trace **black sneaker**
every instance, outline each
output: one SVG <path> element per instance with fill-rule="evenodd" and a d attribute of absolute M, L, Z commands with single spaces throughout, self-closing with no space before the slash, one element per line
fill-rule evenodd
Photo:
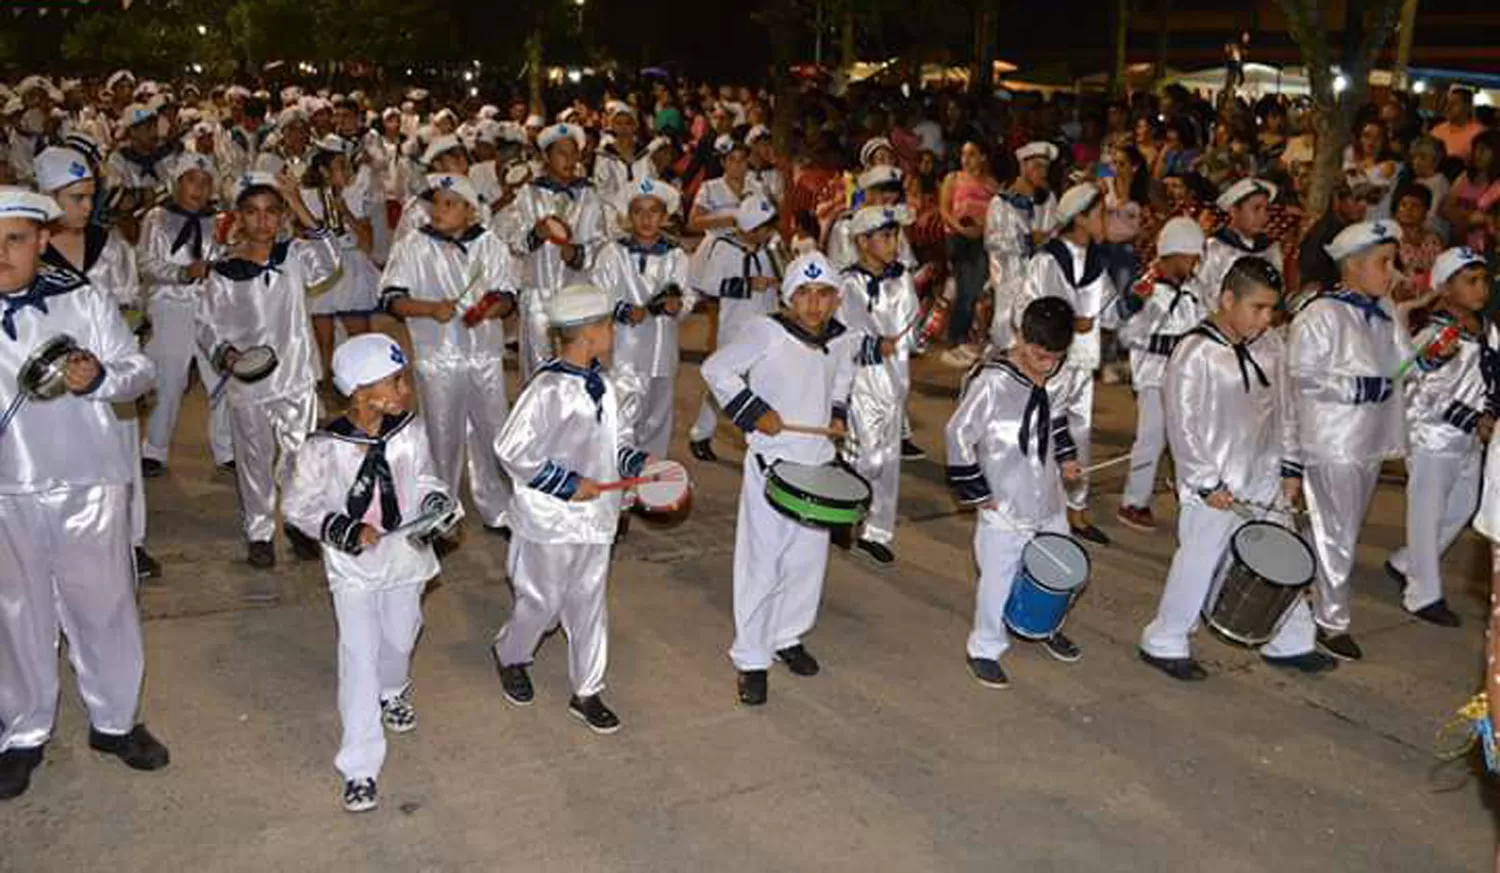
<path fill-rule="evenodd" d="M 805 677 L 817 675 L 821 669 L 817 660 L 800 644 L 776 651 L 776 658 L 784 663 L 792 674 Z"/>
<path fill-rule="evenodd" d="M 534 699 L 534 690 L 525 665 L 499 665 L 497 655 L 497 666 L 504 696 L 511 703 L 519 707 L 530 706 Z"/>
<path fill-rule="evenodd" d="M 753 670 L 749 671 L 739 671 L 737 679 L 737 693 L 739 702 L 743 705 L 750 706 L 756 706 L 765 704 L 768 697 L 768 679 L 766 670 Z"/>
<path fill-rule="evenodd" d="M 1078 526 L 1070 526 L 1071 534 L 1080 539 L 1102 546 L 1111 545 L 1111 538 L 1091 522 Z"/>
<path fill-rule="evenodd" d="M 221 474 L 229 476 L 237 476 L 237 470 L 236 462 L 232 459 L 224 463 L 216 464 L 216 470 Z"/>
<path fill-rule="evenodd" d="M 342 795 L 342 803 L 345 810 L 352 813 L 359 813 L 376 809 L 378 805 L 378 791 L 375 778 L 348 780 L 344 783 Z"/>
<path fill-rule="evenodd" d="M 307 561 L 316 561 L 322 558 L 322 546 L 316 541 L 294 527 L 286 526 L 286 535 L 292 547 L 293 554 L 298 560 Z"/>
<path fill-rule="evenodd" d="M 161 564 L 142 547 L 134 547 L 134 560 L 137 578 L 142 579 L 160 578 L 162 574 Z"/>
<path fill-rule="evenodd" d="M 1275 668 L 1296 670 L 1305 674 L 1312 675 L 1334 670 L 1338 665 L 1338 660 L 1328 655 L 1314 650 L 1302 654 L 1290 656 L 1274 656 L 1262 655 L 1262 659 L 1267 665 Z"/>
<path fill-rule="evenodd" d="M 125 735 L 103 734 L 91 727 L 88 738 L 89 747 L 98 752 L 115 756 L 132 769 L 143 771 L 155 771 L 166 767 L 170 761 L 168 749 L 151 735 L 144 725 L 138 723 Z"/>
<path fill-rule="evenodd" d="M 489 533 L 509 542 L 512 536 L 512 531 L 507 525 L 485 525 L 485 530 Z"/>
<path fill-rule="evenodd" d="M 895 557 L 892 551 L 883 544 L 860 538 L 856 544 L 857 549 L 866 557 L 873 561 L 878 565 L 887 566 L 895 562 Z"/>
<path fill-rule="evenodd" d="M 1412 613 L 1416 617 L 1426 622 L 1445 627 L 1458 627 L 1461 623 L 1460 617 L 1451 610 L 1444 599 L 1440 599 Z"/>
<path fill-rule="evenodd" d="M 1072 663 L 1078 661 L 1081 657 L 1081 649 L 1068 637 L 1060 631 L 1040 642 L 1045 651 L 1056 660 L 1066 663 Z"/>
<path fill-rule="evenodd" d="M 718 459 L 712 447 L 710 440 L 694 440 L 690 442 L 690 451 L 694 458 L 701 461 L 708 462 L 716 462 Z"/>
<path fill-rule="evenodd" d="M 0 753 L 0 800 L 9 800 L 24 794 L 29 787 L 32 772 L 42 763 L 44 755 L 44 745 L 30 748 L 13 748 Z"/>
<path fill-rule="evenodd" d="M 925 451 L 915 444 L 911 438 L 907 437 L 902 439 L 901 446 L 901 459 L 904 461 L 921 460 L 927 457 Z"/>
<path fill-rule="evenodd" d="M 1008 678 L 997 660 L 985 658 L 968 657 L 968 664 L 971 674 L 977 682 L 988 688 L 1001 689 L 1008 687 Z"/>
<path fill-rule="evenodd" d="M 1338 659 L 1348 661 L 1359 661 L 1362 657 L 1362 650 L 1349 633 L 1330 634 L 1320 629 L 1317 633 L 1317 643 L 1329 654 Z"/>
<path fill-rule="evenodd" d="M 1159 670 L 1174 679 L 1181 681 L 1201 681 L 1207 678 L 1207 671 L 1195 660 L 1190 657 L 1186 658 L 1163 658 L 1152 655 L 1143 650 L 1138 649 L 1138 656 L 1142 662 Z"/>
<path fill-rule="evenodd" d="M 630 515 L 622 514 L 618 520 L 614 540 L 615 545 L 623 543 L 627 539 L 630 528 Z"/>
<path fill-rule="evenodd" d="M 253 541 L 248 544 L 247 559 L 250 566 L 257 569 L 269 569 L 274 568 L 276 561 L 274 547 L 270 541 Z"/>
<path fill-rule="evenodd" d="M 1384 564 L 1383 570 L 1392 581 L 1396 582 L 1400 589 L 1404 591 L 1408 583 L 1406 575 L 1399 571 L 1389 559 Z"/>
<path fill-rule="evenodd" d="M 148 458 L 144 458 L 141 463 L 142 475 L 145 478 L 156 478 L 166 474 L 166 467 L 162 462 Z"/>
<path fill-rule="evenodd" d="M 596 694 L 588 697 L 573 696 L 570 700 L 569 713 L 580 719 L 595 733 L 603 735 L 611 734 L 619 730 L 621 723 L 617 716 L 603 703 L 601 695 Z"/>

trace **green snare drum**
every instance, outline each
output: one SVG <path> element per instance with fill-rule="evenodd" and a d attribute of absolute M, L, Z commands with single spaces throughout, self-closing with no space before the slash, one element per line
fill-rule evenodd
<path fill-rule="evenodd" d="M 781 460 L 773 463 L 765 472 L 765 494 L 769 503 L 781 513 L 803 524 L 831 528 L 858 525 L 868 513 L 871 501 L 871 490 L 867 481 L 845 467 L 832 464 L 813 465 Z"/>

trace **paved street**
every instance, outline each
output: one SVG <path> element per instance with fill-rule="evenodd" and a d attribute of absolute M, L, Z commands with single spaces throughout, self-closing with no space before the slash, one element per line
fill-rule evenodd
<path fill-rule="evenodd" d="M 613 564 L 609 701 L 626 724 L 617 736 L 595 737 L 567 715 L 565 643 L 559 634 L 543 643 L 534 673 L 538 704 L 522 711 L 504 702 L 485 647 L 509 611 L 503 542 L 473 527 L 426 598 L 426 629 L 415 656 L 416 733 L 392 738 L 379 811 L 351 817 L 338 806 L 334 620 L 319 565 L 295 564 L 283 544 L 276 572 L 256 575 L 242 562 L 232 481 L 213 472 L 203 445 L 203 391 L 192 392 L 168 477 L 150 483 L 151 544 L 168 575 L 143 593 L 149 663 L 143 715 L 174 753 L 169 770 L 139 775 L 90 752 L 70 674 L 57 734 L 27 796 L 0 808 L 0 870 L 7 871 L 762 871 L 1473 871 L 1487 868 L 1495 821 L 1461 767 L 1435 767 L 1433 733 L 1478 682 L 1488 567 L 1480 540 L 1467 533 L 1449 555 L 1450 600 L 1466 622 L 1452 631 L 1409 619 L 1379 565 L 1402 537 L 1400 486 L 1383 483 L 1361 545 L 1354 622 L 1367 660 L 1313 680 L 1272 672 L 1253 654 L 1199 633 L 1196 650 L 1213 675 L 1206 683 L 1183 687 L 1138 663 L 1134 647 L 1163 581 L 1173 536 L 1133 534 L 1112 522 L 1123 467 L 1097 479 L 1096 517 L 1117 543 L 1093 551 L 1093 583 L 1067 624 L 1086 655 L 1066 666 L 1025 645 L 1006 656 L 1010 690 L 982 690 L 963 666 L 973 595 L 972 516 L 956 511 L 943 484 L 941 438 L 958 375 L 926 360 L 916 367 L 915 435 L 933 458 L 905 466 L 895 569 L 881 570 L 841 552 L 832 558 L 819 626 L 806 642 L 826 668 L 816 679 L 772 672 L 770 706 L 750 711 L 736 705 L 729 661 L 732 543 L 740 448 L 725 426 L 718 465 L 690 465 L 697 486 L 690 520 L 675 529 L 636 524 Z M 1127 388 L 1100 388 L 1096 460 L 1128 449 L 1134 414 Z M 701 396 L 694 366 L 679 381 L 679 435 Z M 1159 494 L 1157 516 L 1171 519 L 1172 502 Z"/>

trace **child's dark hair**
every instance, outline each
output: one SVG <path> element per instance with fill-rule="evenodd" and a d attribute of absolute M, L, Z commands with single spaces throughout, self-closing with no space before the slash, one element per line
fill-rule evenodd
<path fill-rule="evenodd" d="M 237 195 L 234 201 L 234 205 L 236 209 L 242 208 L 247 200 L 260 195 L 270 195 L 279 203 L 285 206 L 285 200 L 279 190 L 269 185 L 257 184 L 248 187 Z"/>
<path fill-rule="evenodd" d="M 1066 352 L 1072 343 L 1074 334 L 1074 310 L 1067 301 L 1057 297 L 1043 297 L 1030 303 L 1022 313 L 1021 334 L 1024 340 L 1053 353 Z"/>
<path fill-rule="evenodd" d="M 1271 263 L 1265 259 L 1253 256 L 1245 256 L 1236 259 L 1226 273 L 1221 286 L 1221 292 L 1231 292 L 1236 299 L 1264 288 L 1269 289 L 1279 296 L 1283 290 L 1283 278 L 1281 272 Z"/>

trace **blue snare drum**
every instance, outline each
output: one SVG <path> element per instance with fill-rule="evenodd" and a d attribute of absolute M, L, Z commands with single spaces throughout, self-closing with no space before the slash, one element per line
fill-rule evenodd
<path fill-rule="evenodd" d="M 1003 614 L 1004 621 L 1012 632 L 1025 639 L 1040 640 L 1050 638 L 1061 628 L 1072 603 L 1088 581 L 1091 564 L 1086 551 L 1070 536 L 1053 533 L 1038 533 L 1025 547 Z"/>

